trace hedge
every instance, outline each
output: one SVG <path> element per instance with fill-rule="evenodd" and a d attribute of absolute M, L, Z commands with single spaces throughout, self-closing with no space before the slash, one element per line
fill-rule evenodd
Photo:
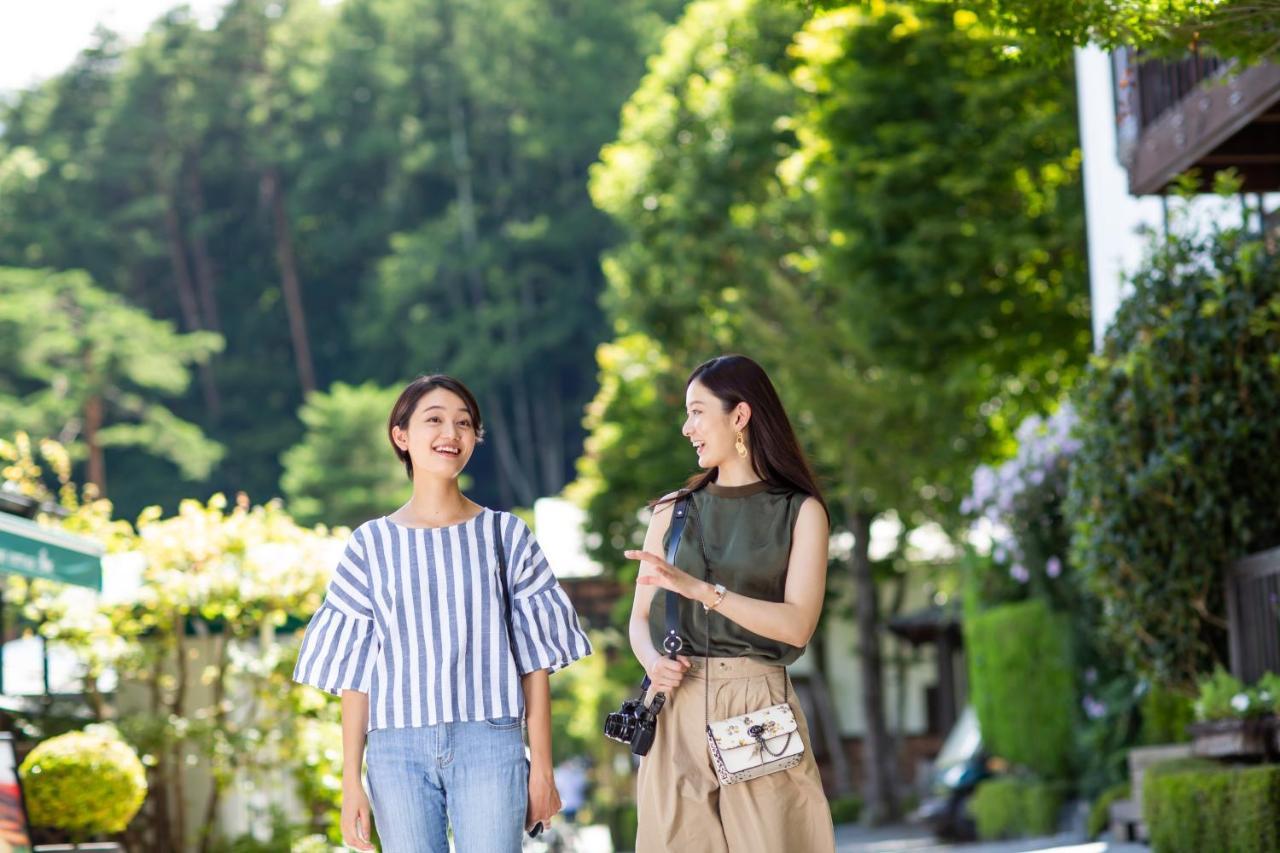
<path fill-rule="evenodd" d="M 1233 767 L 1194 760 L 1155 765 L 1145 776 L 1143 796 L 1144 819 L 1148 827 L 1153 853 L 1200 853 L 1209 849 L 1226 853 L 1280 853 L 1280 766 Z"/>
<path fill-rule="evenodd" d="M 1065 616 L 1052 612 L 1044 600 L 1034 599 L 991 609 L 971 616 L 965 624 L 965 641 L 968 652 L 971 693 L 987 752 L 1032 770 L 1037 776 L 1050 779 L 1068 778 L 1071 771 L 1074 731 L 1078 706 L 1070 648 L 1071 632 Z"/>

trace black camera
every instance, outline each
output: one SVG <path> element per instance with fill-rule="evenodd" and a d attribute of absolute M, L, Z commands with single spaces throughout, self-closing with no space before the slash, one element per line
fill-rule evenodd
<path fill-rule="evenodd" d="M 630 744 L 633 754 L 640 756 L 646 755 L 652 745 L 656 732 L 657 716 L 666 700 L 665 694 L 657 693 L 649 705 L 645 705 L 642 697 L 624 701 L 619 711 L 608 714 L 604 726 L 604 733 L 608 738 L 624 744 Z"/>

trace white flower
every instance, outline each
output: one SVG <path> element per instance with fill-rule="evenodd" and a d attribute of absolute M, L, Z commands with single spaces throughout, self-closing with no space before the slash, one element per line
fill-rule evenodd
<path fill-rule="evenodd" d="M 1239 693 L 1232 697 L 1230 704 L 1237 712 L 1242 713 L 1246 712 L 1250 706 L 1250 699 L 1248 695 L 1244 693 Z"/>

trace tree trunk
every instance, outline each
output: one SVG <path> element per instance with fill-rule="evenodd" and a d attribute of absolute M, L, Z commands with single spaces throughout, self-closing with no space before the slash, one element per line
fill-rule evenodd
<path fill-rule="evenodd" d="M 98 437 L 103 424 L 104 416 L 103 412 L 104 406 L 102 397 L 97 394 L 86 399 L 84 410 L 84 422 L 83 435 L 88 454 L 87 465 L 87 478 L 98 490 L 99 496 L 106 496 L 106 483 L 104 450 Z"/>
<path fill-rule="evenodd" d="M 189 331 L 201 331 L 204 327 L 197 303 L 195 287 L 188 265 L 181 223 L 173 192 L 166 187 L 163 191 L 165 200 L 163 217 L 170 262 L 184 327 Z M 211 364 L 205 360 L 198 368 L 205 407 L 216 418 L 220 411 L 220 397 L 216 388 Z"/>
<path fill-rule="evenodd" d="M 440 5 L 441 36 L 447 53 L 445 93 L 450 134 L 450 152 L 453 163 L 454 190 L 458 209 L 459 233 L 463 251 L 464 278 L 467 283 L 472 310 L 482 317 L 487 296 L 484 282 L 474 265 L 479 231 L 474 197 L 473 166 L 468 135 L 467 118 L 456 80 L 456 69 L 453 63 L 454 31 L 449 3 Z M 529 505 L 536 495 L 518 451 L 506 412 L 496 391 L 502 384 L 495 379 L 493 383 L 496 387 L 486 395 L 485 409 L 493 426 L 499 472 L 503 490 L 510 489 L 519 503 Z M 481 334 L 489 341 L 496 344 L 497 330 L 487 322 L 481 327 Z"/>
<path fill-rule="evenodd" d="M 855 606 L 866 732 L 863 741 L 863 762 L 865 775 L 864 822 L 873 826 L 887 823 L 900 816 L 895 787 L 894 758 L 891 740 L 887 730 L 884 695 L 883 666 L 879 632 L 880 627 L 879 604 L 869 554 L 870 529 L 874 514 L 853 509 L 848 513 L 855 538 L 851 563 L 856 599 Z"/>
<path fill-rule="evenodd" d="M 224 631 L 216 640 L 216 677 L 214 682 L 213 709 L 215 729 L 225 732 L 227 725 L 227 716 L 224 706 L 226 687 L 228 656 L 230 641 L 228 633 Z M 201 853 L 209 853 L 216 838 L 217 812 L 224 786 L 218 780 L 218 775 L 214 773 L 206 805 L 200 848 Z"/>
<path fill-rule="evenodd" d="M 221 326 L 216 294 L 217 282 L 214 264 L 203 229 L 206 212 L 203 193 L 202 178 L 197 154 L 193 157 L 185 176 L 187 195 L 194 217 L 191 240 L 196 286 L 205 329 L 220 332 Z"/>
<path fill-rule="evenodd" d="M 286 308 L 297 374 L 304 397 L 316 390 L 313 361 L 310 349 L 302 290 L 285 202 L 285 196 L 278 169 L 269 165 L 262 174 L 260 187 L 271 214 L 277 261 L 281 276 L 281 286 Z"/>

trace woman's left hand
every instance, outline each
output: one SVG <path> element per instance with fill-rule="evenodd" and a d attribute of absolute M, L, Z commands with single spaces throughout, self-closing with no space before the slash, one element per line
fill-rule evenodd
<path fill-rule="evenodd" d="M 630 559 L 642 561 L 642 568 L 636 584 L 657 586 L 689 599 L 700 600 L 697 595 L 706 584 L 658 556 L 642 550 L 629 550 L 624 552 L 624 556 Z"/>
<path fill-rule="evenodd" d="M 541 821 L 544 827 L 548 826 L 551 818 L 561 810 L 561 802 L 552 772 L 548 770 L 544 772 L 537 772 L 531 769 L 528 784 L 528 803 L 526 821 L 526 831 Z"/>

